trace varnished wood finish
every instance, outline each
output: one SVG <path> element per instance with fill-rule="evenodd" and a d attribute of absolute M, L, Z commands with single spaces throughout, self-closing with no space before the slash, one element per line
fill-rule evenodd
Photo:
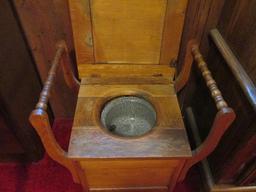
<path fill-rule="evenodd" d="M 66 152 L 63 150 L 57 142 L 52 131 L 47 113 L 42 109 L 38 108 L 33 111 L 30 116 L 30 121 L 34 128 L 35 128 L 41 139 L 47 152 L 51 158 L 59 163 L 68 169 L 72 174 L 74 182 L 79 183 L 80 183 L 78 174 L 75 165 L 74 167 L 74 162 L 67 158 Z"/>
<path fill-rule="evenodd" d="M 187 172 L 193 165 L 202 160 L 206 158 L 215 149 L 218 144 L 220 139 L 233 122 L 235 118 L 235 114 L 233 109 L 229 108 L 227 104 L 223 98 L 221 93 L 217 86 L 217 85 L 210 72 L 204 59 L 199 50 L 198 45 L 193 45 L 191 50 L 196 63 L 201 72 L 206 84 L 210 91 L 211 95 L 215 102 L 218 111 L 215 117 L 209 134 L 203 143 L 195 149 L 193 151 L 193 156 L 191 159 L 187 160 L 182 170 L 179 180 L 182 181 L 185 177 Z"/>
<path fill-rule="evenodd" d="M 71 19 L 74 38 L 74 42 L 76 51 L 76 57 L 78 65 L 82 63 L 95 63 L 93 45 L 92 26 L 91 15 L 90 4 L 90 0 L 69 0 L 69 8 Z"/>
<path fill-rule="evenodd" d="M 183 66 L 181 71 L 177 77 L 176 76 L 175 83 L 175 88 L 176 92 L 180 92 L 188 82 L 190 76 L 192 65 L 194 61 L 193 55 L 191 53 L 193 47 L 196 43 L 196 41 L 194 40 L 190 40 L 192 41 L 189 41 L 187 46 L 186 53 Z"/>
<path fill-rule="evenodd" d="M 179 57 L 178 56 L 177 71 L 180 72 L 183 68 L 184 63 L 185 65 L 185 61 L 184 61 L 186 53 L 188 42 L 193 39 L 197 41 L 200 46 L 201 40 L 203 37 L 206 41 L 207 39 L 208 33 L 208 29 L 216 26 L 216 22 L 218 22 L 214 20 L 218 20 L 219 13 L 216 12 L 221 11 L 222 6 L 218 4 L 224 3 L 224 1 L 222 0 L 192 0 L 194 1 L 189 0 L 188 3 L 185 21 L 184 28 L 182 36 L 182 41 L 181 41 Z M 203 51 L 205 50 L 205 46 L 202 50 Z M 205 55 L 208 52 L 204 52 Z"/>
<path fill-rule="evenodd" d="M 56 74 L 57 69 L 61 61 L 61 59 L 65 54 L 65 60 L 66 62 L 62 62 L 62 66 L 65 78 L 65 81 L 66 79 L 68 85 L 72 88 L 74 92 L 78 93 L 79 85 L 79 83 L 75 78 L 72 72 L 68 66 L 71 63 L 66 63 L 71 60 L 67 59 L 68 55 L 67 54 L 67 49 L 66 45 L 64 41 L 62 41 L 57 44 L 57 50 L 53 60 L 51 68 L 49 72 L 42 91 L 39 98 L 39 102 L 37 104 L 36 109 L 41 109 L 44 111 L 46 111 L 50 93 L 50 91 L 53 85 Z"/>
<path fill-rule="evenodd" d="M 116 0 L 110 0 L 106 1 L 98 0 L 93 1 L 87 0 L 80 0 L 74 1 L 70 0 L 69 3 L 71 17 L 76 50 L 77 60 L 78 65 L 98 63 L 133 64 L 164 64 L 168 65 L 173 61 L 177 59 L 179 47 L 184 21 L 187 4 L 187 0 L 178 1 L 176 0 L 163 0 L 145 1 L 127 0 L 120 2 Z"/>
<path fill-rule="evenodd" d="M 140 84 L 172 84 L 174 79 L 175 69 L 165 65 L 147 65 L 149 66 L 141 65 L 131 65 L 111 64 L 113 65 L 99 64 L 95 65 L 91 64 L 85 64 L 83 65 L 79 65 L 78 67 L 80 74 L 80 76 L 83 80 L 83 84 L 129 84 L 133 83 Z"/>
<path fill-rule="evenodd" d="M 82 183 L 83 187 L 87 190 L 87 181 L 90 190 L 103 190 L 108 191 L 114 188 L 127 188 L 132 187 L 135 192 L 137 188 L 156 187 L 174 189 L 176 182 L 183 180 L 189 168 L 206 157 L 214 150 L 223 134 L 235 118 L 233 110 L 227 106 L 196 44 L 187 48 L 189 57 L 181 83 L 177 86 L 180 91 L 187 81 L 192 62 L 191 56 L 192 54 L 201 71 L 212 96 L 217 106 L 218 112 L 213 123 L 211 132 L 203 144 L 193 151 L 193 158 L 191 152 L 172 80 L 173 70 L 163 71 L 177 52 L 184 15 L 182 16 L 187 1 L 179 1 L 179 5 L 173 1 L 157 0 L 149 1 L 126 0 L 122 1 L 112 0 L 92 0 L 74 5 L 70 0 L 75 38 L 77 43 L 78 51 L 85 51 L 77 54 L 79 58 L 92 58 L 92 45 L 94 49 L 94 57 L 96 61 L 78 63 L 80 75 L 83 73 L 82 83 L 80 88 L 74 124 L 71 136 L 68 154 L 63 151 L 56 142 L 51 132 L 48 119 L 44 112 L 50 87 L 54 74 L 50 73 L 42 99 L 36 110 L 31 114 L 31 121 L 39 133 L 48 151 L 52 158 L 61 163 L 71 171 L 76 182 Z M 133 95 L 145 98 L 153 104 L 157 112 L 157 123 L 155 128 L 149 133 L 144 136 L 131 139 L 114 136 L 105 131 L 100 122 L 100 112 L 105 103 L 111 99 L 122 95 Z M 176 34 L 170 37 L 176 40 L 167 39 L 173 10 L 180 16 L 177 22 Z M 161 48 L 163 61 L 166 66 L 158 67 L 159 73 L 154 70 L 155 65 L 161 63 Z M 90 48 L 83 43 L 85 39 L 90 39 L 91 30 L 93 33 Z M 80 27 L 77 23 L 92 25 L 88 27 Z M 75 10 L 82 7 L 83 11 L 79 10 L 78 15 Z M 174 47 L 170 47 L 170 42 L 174 42 Z M 157 177 L 146 177 L 151 174 Z M 148 64 L 154 66 L 147 69 Z M 171 54 L 165 57 L 169 50 Z M 39 127 L 44 127 L 44 131 Z"/>
<path fill-rule="evenodd" d="M 26 44 L 26 40 L 23 36 L 22 31 L 19 24 L 19 20 L 16 16 L 15 10 L 13 9 L 12 2 L 4 0 L 5 1 L 0 1 L 0 40 L 1 44 L 0 51 L 0 161 L 18 161 L 22 162 L 26 161 L 28 162 L 41 160 L 44 154 L 44 150 L 39 138 L 35 131 L 28 121 L 28 117 L 35 105 L 37 101 L 36 99 L 40 92 L 41 88 L 40 80 L 35 69 L 35 65 Z"/>
<path fill-rule="evenodd" d="M 74 162 L 67 158 L 67 154 L 60 146 L 57 142 L 52 131 L 47 112 L 48 102 L 50 96 L 50 92 L 53 86 L 54 82 L 54 77 L 55 79 L 57 69 L 64 54 L 67 54 L 66 46 L 64 41 L 62 41 L 57 44 L 57 48 L 56 53 L 52 62 L 52 66 L 49 72 L 42 91 L 40 95 L 39 100 L 34 111 L 30 115 L 29 119 L 31 123 L 36 130 L 40 137 L 45 148 L 47 152 L 51 157 L 53 159 L 68 169 L 69 169 L 72 174 L 73 178 L 76 183 L 82 183 L 80 180 L 79 172 L 78 172 Z M 68 83 L 76 92 L 79 85 L 76 85 L 77 82 L 73 79 L 74 75 L 71 75 L 71 71 L 64 73 L 67 77 L 65 79 L 70 83 Z M 64 66 L 68 64 L 63 61 L 62 65 L 64 69 L 64 72 L 69 68 Z"/>
<path fill-rule="evenodd" d="M 62 40 L 63 41 L 58 42 L 57 44 L 57 48 L 60 49 L 64 48 L 64 51 L 60 60 L 60 62 L 62 69 L 64 78 L 67 85 L 75 94 L 78 94 L 79 89 L 80 85 L 80 83 L 76 77 L 71 65 L 72 63 L 71 59 L 69 55 L 70 50 L 69 52 L 66 42 Z"/>
<path fill-rule="evenodd" d="M 160 64 L 170 65 L 171 61 L 177 60 L 181 39 L 185 17 L 188 0 L 167 0 L 167 4 L 165 16 L 165 21 L 164 25 L 162 41 L 161 50 Z"/>
<path fill-rule="evenodd" d="M 237 114 L 237 118 L 229 132 L 225 136 L 221 144 L 209 160 L 214 178 L 219 184 L 237 184 L 236 179 L 239 174 L 241 174 L 240 170 L 248 161 L 251 157 L 252 152 L 255 147 L 246 144 L 255 136 L 256 120 L 255 122 L 256 113 L 243 90 L 239 84 L 239 80 L 235 78 L 232 72 L 224 59 L 214 44 L 210 52 L 208 60 L 211 62 L 211 68 L 215 70 L 218 81 L 223 82 L 222 86 L 226 93 L 226 95 L 230 94 L 230 97 L 225 96 L 230 102 Z M 254 84 L 256 83 L 255 67 L 256 62 L 255 57 L 255 43 L 256 41 L 254 32 L 256 28 L 254 24 L 256 14 L 255 10 L 256 6 L 256 1 L 251 1 L 235 0 L 233 1 L 226 1 L 223 8 L 222 14 L 217 27 L 216 27 L 224 39 L 239 61 L 244 70 L 251 79 Z M 239 141 L 233 139 L 239 137 Z M 240 154 L 245 154 L 245 156 L 240 156 Z"/>
<path fill-rule="evenodd" d="M 256 187 L 254 186 L 241 187 L 232 185 L 216 185 L 212 187 L 210 192 L 254 192 L 256 191 Z"/>
<path fill-rule="evenodd" d="M 192 48 L 192 52 L 195 60 L 198 66 L 198 67 L 201 71 L 202 75 L 205 80 L 206 84 L 209 89 L 211 93 L 211 95 L 215 102 L 217 109 L 220 110 L 228 107 L 227 104 L 223 98 L 221 93 L 217 86 L 217 85 L 210 72 L 204 59 L 199 50 L 199 49 L 198 45 L 194 45 Z"/>
<path fill-rule="evenodd" d="M 254 84 L 248 75 L 245 71 L 240 63 L 230 48 L 217 29 L 213 29 L 215 30 L 211 30 L 211 36 L 215 44 L 220 52 L 234 75 L 238 81 L 240 85 L 254 109 L 256 110 L 256 88 Z"/>
<path fill-rule="evenodd" d="M 90 190 L 95 191 L 110 191 L 111 189 L 119 191 L 136 191 L 145 190 L 154 191 L 162 190 L 166 191 L 170 183 L 173 190 L 184 162 L 180 160 L 191 156 L 190 149 L 173 85 L 169 84 L 122 84 L 100 85 L 87 84 L 82 80 L 78 98 L 77 108 L 74 123 L 72 130 L 68 154 L 69 158 L 75 161 L 79 161 L 82 168 L 85 172 L 86 177 Z M 121 95 L 135 95 L 146 98 L 155 106 L 158 116 L 157 125 L 152 132 L 142 137 L 131 139 L 115 137 L 103 130 L 100 121 L 100 112 L 105 102 L 112 98 Z"/>
<path fill-rule="evenodd" d="M 203 55 L 207 56 L 209 48 L 209 37 L 208 39 L 209 30 L 216 27 L 221 13 L 222 7 L 225 1 L 221 0 L 193 0 L 188 2 L 184 27 L 182 38 L 180 46 L 179 56 L 177 62 L 176 69 L 178 74 L 184 69 L 183 65 L 188 62 L 184 59 L 186 59 L 187 47 L 189 41 L 193 40 L 197 41 L 200 46 Z M 191 105 L 191 101 L 195 100 L 194 98 L 199 96 L 194 96 L 195 92 L 195 89 L 199 86 L 197 80 L 202 76 L 195 74 L 192 69 L 192 73 L 190 75 L 190 79 L 186 86 L 180 91 L 178 95 L 180 104 L 183 111 L 187 106 Z"/>
<path fill-rule="evenodd" d="M 161 159 L 163 160 L 155 159 L 123 159 L 101 160 L 96 160 L 80 161 L 81 166 L 84 170 L 86 174 L 90 189 L 103 188 L 107 189 L 108 188 L 141 188 L 139 187 L 147 188 L 161 187 L 163 188 L 168 186 L 171 177 L 179 164 L 179 160 Z"/>
<path fill-rule="evenodd" d="M 217 29 L 215 29 L 211 31 L 211 36 L 215 44 L 222 56 L 225 60 L 240 86 L 251 105 L 255 112 L 256 106 L 256 91 L 255 86 L 248 74 L 245 71 L 238 59 L 232 51 L 231 49 L 225 40 Z M 241 150 L 237 151 L 235 155 L 234 156 L 235 162 L 233 162 L 233 167 L 235 168 L 229 168 L 227 172 L 229 172 L 224 174 L 226 175 L 230 175 L 234 174 L 235 171 L 240 173 L 235 175 L 239 179 L 237 179 L 236 183 L 240 185 L 244 185 L 243 180 L 240 175 L 244 175 L 243 171 L 246 171 L 244 167 L 246 167 L 245 163 L 241 163 L 244 162 L 248 162 L 249 164 L 250 158 L 250 154 L 253 154 L 254 148 L 256 141 L 256 136 L 252 134 L 252 137 L 247 140 L 244 144 L 240 144 L 243 146 Z M 242 165 L 243 169 L 238 167 Z"/>
<path fill-rule="evenodd" d="M 240 63 L 255 85 L 255 60 L 255 36 L 253 32 L 255 31 L 255 9 L 256 5 L 254 1 L 234 0 L 235 1 L 211 0 L 194 0 L 189 2 L 185 25 L 177 68 L 179 72 L 183 63 L 187 42 L 191 39 L 197 39 L 202 53 L 206 58 L 208 66 L 220 88 L 224 97 L 237 114 L 236 119 L 230 128 L 225 134 L 221 140 L 218 146 L 210 157 L 208 158 L 213 177 L 217 184 L 223 183 L 230 184 L 235 184 L 236 179 L 241 169 L 248 160 L 254 149 L 253 145 L 247 145 L 255 132 L 255 112 L 246 97 L 238 82 L 230 70 L 226 62 L 209 36 L 210 29 L 217 28 Z M 207 88 L 201 80 L 201 75 L 196 70 L 192 70 L 192 74 L 187 86 L 180 92 L 179 97 L 181 105 L 184 109 L 187 107 L 192 106 L 195 112 L 197 119 L 200 134 L 203 140 L 208 135 L 211 125 L 212 120 L 216 111 L 214 104 L 208 95 Z"/>
<path fill-rule="evenodd" d="M 186 132 L 183 123 L 175 92 L 172 85 L 120 85 L 90 85 L 82 84 L 80 89 L 76 112 L 69 147 L 69 157 L 77 159 L 94 158 L 133 158 L 172 157 L 190 157 L 190 150 L 186 135 Z M 122 139 L 118 137 L 115 137 L 107 133 L 101 128 L 100 117 L 100 113 L 101 109 L 108 100 L 123 95 L 136 95 L 148 99 L 155 107 L 157 111 L 157 125 L 148 135 L 135 139 Z"/>
<path fill-rule="evenodd" d="M 139 0 L 141 1 L 133 0 L 91 0 L 91 5 L 94 46 L 96 63 L 119 63 L 148 64 L 159 63 L 163 29 L 164 25 L 165 14 L 167 1 L 165 0 Z"/>
<path fill-rule="evenodd" d="M 207 138 L 206 139 L 202 144 L 202 145 L 193 150 L 193 158 L 187 161 L 182 171 L 180 178 L 181 182 L 185 177 L 187 172 L 193 165 L 207 157 L 216 147 L 218 145 L 219 141 L 227 129 L 228 129 L 235 118 L 235 114 L 232 109 L 224 107 L 217 113 L 212 126 L 211 131 Z"/>
<path fill-rule="evenodd" d="M 55 46 L 58 41 L 64 39 L 70 51 L 68 54 L 72 56 L 74 49 L 72 35 L 72 30 L 69 16 L 68 5 L 68 1 L 36 0 L 25 0 L 27 1 L 14 0 L 13 2 L 14 8 L 23 31 L 31 51 L 32 56 L 35 61 L 36 66 L 42 82 L 46 81 L 51 64 L 50 62 L 55 54 Z M 67 87 L 61 70 L 57 70 L 56 77 L 56 86 L 52 90 L 50 103 L 53 114 L 57 117 L 72 117 L 74 113 L 76 100 L 76 94 L 72 90 Z M 75 72 L 76 72 L 75 66 L 71 64 Z"/>
<path fill-rule="evenodd" d="M 48 74 L 47 81 L 46 79 L 45 84 L 39 98 L 39 102 L 37 104 L 36 109 L 42 109 L 44 111 L 48 110 L 47 109 L 48 101 L 50 93 L 51 88 L 53 84 L 54 79 L 56 75 L 56 71 L 59 65 L 60 59 L 64 51 L 64 47 L 62 45 L 60 48 L 59 46 L 56 52 L 55 56 L 52 63 L 52 66 Z"/>
<path fill-rule="evenodd" d="M 228 192 L 235 191 L 239 192 L 246 191 L 254 191 L 255 189 L 255 187 L 242 187 L 231 185 L 225 185 L 215 184 L 214 180 L 213 180 L 211 171 L 209 167 L 208 160 L 206 159 L 204 160 L 203 160 L 200 167 L 203 171 L 201 172 L 203 173 L 202 177 L 204 184 L 204 191 L 211 192 Z M 197 123 L 195 119 L 193 111 L 191 108 L 187 108 L 186 111 L 186 115 L 188 119 L 189 124 L 189 128 L 192 129 L 192 133 L 194 138 L 194 142 L 196 143 L 196 146 L 200 146 L 202 143 L 199 133 Z M 244 156 L 242 153 L 240 157 L 242 157 Z"/>

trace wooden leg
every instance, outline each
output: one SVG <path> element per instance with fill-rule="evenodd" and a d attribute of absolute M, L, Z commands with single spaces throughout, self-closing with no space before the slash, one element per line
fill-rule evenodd
<path fill-rule="evenodd" d="M 39 135 L 44 146 L 47 152 L 51 158 L 65 167 L 70 171 L 73 177 L 74 182 L 76 183 L 80 183 L 80 181 L 79 176 L 78 176 L 76 167 L 74 166 L 74 162 L 68 158 L 65 151 L 60 147 L 55 138 L 50 125 L 48 116 L 46 112 L 40 109 L 36 109 L 31 113 L 30 117 L 30 121 L 33 126 L 36 130 Z"/>

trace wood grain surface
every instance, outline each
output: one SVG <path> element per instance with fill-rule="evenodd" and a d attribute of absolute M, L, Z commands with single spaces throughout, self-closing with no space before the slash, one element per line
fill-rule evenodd
<path fill-rule="evenodd" d="M 159 63 L 163 27 L 167 1 L 165 0 L 139 0 L 141 1 L 133 0 L 91 0 L 91 6 L 92 16 L 95 57 L 96 63 L 123 63 L 146 64 Z"/>
<path fill-rule="evenodd" d="M 99 64 L 95 65 L 91 64 L 82 64 L 78 66 L 79 73 L 82 80 L 82 84 L 130 84 L 134 83 L 139 84 L 172 84 L 174 78 L 175 72 L 175 68 L 170 67 L 166 65 L 134 65 L 130 64 L 126 65 L 120 64 L 113 64 L 109 65 L 103 64 Z"/>
<path fill-rule="evenodd" d="M 95 158 L 117 158 L 148 157 L 190 157 L 190 147 L 187 138 L 186 133 L 174 89 L 172 85 L 88 85 L 84 85 L 81 85 L 77 106 L 74 123 L 71 136 L 69 148 L 69 157 L 74 159 Z M 105 102 L 114 97 L 120 96 L 121 95 L 135 95 L 146 98 L 155 106 L 157 113 L 157 124 L 153 131 L 146 136 L 135 139 L 124 139 L 110 135 L 101 127 L 100 118 L 100 111 Z"/>

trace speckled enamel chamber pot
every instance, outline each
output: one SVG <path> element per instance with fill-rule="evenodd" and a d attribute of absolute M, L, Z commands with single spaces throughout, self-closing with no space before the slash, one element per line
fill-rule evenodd
<path fill-rule="evenodd" d="M 145 135 L 153 129 L 156 123 L 156 112 L 152 104 L 147 101 L 143 98 L 131 96 L 122 96 L 113 99 L 106 103 L 101 113 L 101 121 L 103 125 L 111 134 L 116 135 L 122 137 L 127 137 L 131 138 Z"/>

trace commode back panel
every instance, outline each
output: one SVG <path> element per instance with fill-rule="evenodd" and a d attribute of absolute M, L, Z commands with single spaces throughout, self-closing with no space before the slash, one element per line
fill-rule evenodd
<path fill-rule="evenodd" d="M 91 0 L 92 19 L 93 33 L 95 56 L 96 63 L 141 63 L 145 64 L 158 63 L 160 58 L 160 52 L 166 5 L 166 0 Z"/>
<path fill-rule="evenodd" d="M 150 65 L 164 64 L 168 65 L 172 60 L 177 58 L 184 21 L 187 0 L 71 0 L 69 1 L 76 51 L 78 65 L 91 64 L 132 64 L 136 65 L 143 64 Z"/>

